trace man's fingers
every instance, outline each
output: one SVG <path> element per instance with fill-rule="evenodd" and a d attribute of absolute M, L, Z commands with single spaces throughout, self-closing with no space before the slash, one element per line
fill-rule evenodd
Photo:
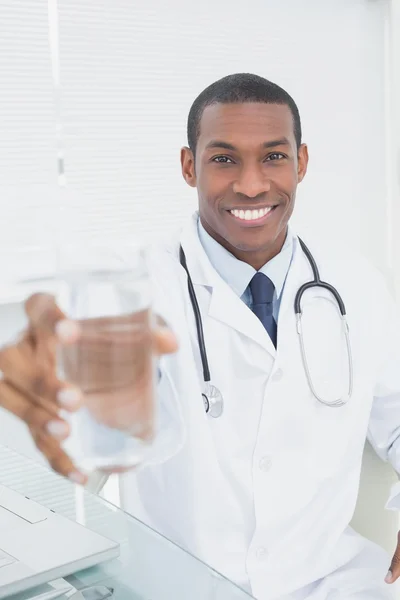
<path fill-rule="evenodd" d="M 178 347 L 177 339 L 171 330 L 168 326 L 166 322 L 161 316 L 157 315 L 156 318 L 158 327 L 154 330 L 154 336 L 155 352 L 159 355 L 173 353 L 177 351 Z"/>
<path fill-rule="evenodd" d="M 12 413 L 29 425 L 31 424 L 37 427 L 45 427 L 48 422 L 54 419 L 58 419 L 58 407 L 53 403 L 42 399 L 39 404 L 30 398 L 26 398 L 21 392 L 5 381 L 1 379 L 0 384 L 0 405 L 6 410 Z"/>
<path fill-rule="evenodd" d="M 74 388 L 63 383 L 58 380 L 54 371 L 48 368 L 44 365 L 40 366 L 34 355 L 34 351 L 27 347 L 23 347 L 24 342 L 18 345 L 6 347 L 0 350 L 0 371 L 2 371 L 4 379 L 15 388 L 29 395 L 31 403 L 37 402 L 53 413 L 57 408 L 52 408 L 50 404 L 59 402 L 61 407 L 72 410 L 78 408 L 81 401 L 80 394 L 76 391 L 76 398 L 72 398 Z"/>
<path fill-rule="evenodd" d="M 12 413 L 27 424 L 32 431 L 42 432 L 58 441 L 66 439 L 70 432 L 70 428 L 67 422 L 61 419 L 55 410 L 54 405 L 50 404 L 50 410 L 45 409 L 28 398 L 26 398 L 17 390 L 2 380 L 0 383 L 0 406 Z"/>
<path fill-rule="evenodd" d="M 54 334 L 57 323 L 66 318 L 56 304 L 54 299 L 51 295 L 39 293 L 29 297 L 25 304 L 25 310 L 31 325 L 34 329 L 39 328 L 49 334 Z"/>
<path fill-rule="evenodd" d="M 87 478 L 77 470 L 69 458 L 62 450 L 60 446 L 60 442 L 67 437 L 70 431 L 68 424 L 57 416 L 39 406 L 35 405 L 31 400 L 27 399 L 10 385 L 3 381 L 0 381 L 0 406 L 11 412 L 26 423 L 38 448 L 44 455 L 53 469 L 62 475 L 68 477 L 76 483 L 84 484 Z"/>
<path fill-rule="evenodd" d="M 386 583 L 394 583 L 400 576 L 400 531 L 398 535 L 398 540 L 397 547 L 395 552 L 387 575 L 385 579 Z"/>
<path fill-rule="evenodd" d="M 31 433 L 39 450 L 47 459 L 52 469 L 61 475 L 68 478 L 75 483 L 86 484 L 87 478 L 84 474 L 77 470 L 73 463 L 66 453 L 61 448 L 59 442 L 45 433 L 33 430 Z"/>
<path fill-rule="evenodd" d="M 78 389 L 57 379 L 54 366 L 46 364 L 46 360 L 40 361 L 37 352 L 33 349 L 29 340 L 25 336 L 19 344 L 0 349 L 0 369 L 4 378 L 11 386 L 28 395 L 31 402 L 39 405 L 53 413 L 57 410 L 52 404 L 58 404 L 62 408 L 71 411 L 77 410 L 82 405 L 82 394 Z"/>
<path fill-rule="evenodd" d="M 56 304 L 54 298 L 47 294 L 35 294 L 28 299 L 25 304 L 25 310 L 30 322 L 31 327 L 37 335 L 54 336 L 58 338 L 61 343 L 73 343 L 78 339 L 80 332 L 79 326 L 72 321 L 68 320 Z"/>
<path fill-rule="evenodd" d="M 60 386 L 53 372 L 47 373 L 45 369 L 38 369 L 33 350 L 20 345 L 5 347 L 0 352 L 0 368 L 5 379 L 10 382 L 21 390 L 36 396 L 55 399 Z"/>
<path fill-rule="evenodd" d="M 155 350 L 156 354 L 161 355 L 166 354 L 173 353 L 177 351 L 178 347 L 177 341 L 175 336 L 169 328 L 162 326 L 154 331 L 154 342 Z"/>

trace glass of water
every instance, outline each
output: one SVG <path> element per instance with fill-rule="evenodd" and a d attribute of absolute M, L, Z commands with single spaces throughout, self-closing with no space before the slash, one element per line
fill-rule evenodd
<path fill-rule="evenodd" d="M 150 449 L 154 434 L 155 413 L 154 390 L 155 367 L 153 356 L 150 284 L 144 252 L 140 247 L 122 243 L 107 245 L 93 244 L 67 244 L 59 249 L 60 296 L 59 303 L 66 316 L 79 324 L 81 335 L 75 344 L 59 347 L 58 364 L 60 378 L 78 387 L 83 392 L 83 407 L 76 412 L 64 415 L 71 425 L 71 434 L 62 446 L 79 468 L 88 473 L 95 470 L 106 472 L 122 472 L 141 463 Z"/>

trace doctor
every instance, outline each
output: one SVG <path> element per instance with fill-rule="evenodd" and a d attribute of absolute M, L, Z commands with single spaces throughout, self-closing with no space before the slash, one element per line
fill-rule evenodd
<path fill-rule="evenodd" d="M 325 288 L 308 288 L 301 300 L 307 373 L 299 341 L 294 305 L 298 288 L 314 278 L 311 265 L 296 234 L 287 226 L 294 208 L 297 186 L 307 173 L 308 153 L 302 138 L 299 112 L 292 98 L 280 87 L 256 75 L 239 74 L 225 77 L 202 92 L 192 106 L 188 121 L 188 147 L 181 151 L 182 173 L 187 183 L 198 190 L 199 210 L 170 246 L 155 250 L 151 261 L 157 311 L 170 325 L 155 332 L 155 349 L 161 355 L 158 393 L 161 408 L 170 414 L 170 428 L 160 432 L 152 462 L 123 480 L 124 507 L 261 599 L 325 600 L 344 599 L 382 600 L 394 597 L 394 588 L 383 581 L 390 563 L 384 552 L 348 528 L 356 504 L 364 442 L 368 438 L 380 456 L 400 472 L 400 331 L 396 311 L 382 278 L 360 258 L 341 254 L 340 231 L 334 248 L 321 241 L 306 240 L 323 280 L 336 287 L 346 307 L 352 357 L 350 370 L 344 329 L 336 298 Z M 50 298 L 40 295 L 30 298 L 26 309 L 31 324 L 19 343 L 1 351 L 0 403 L 27 423 L 38 446 L 56 470 L 78 482 L 84 480 L 60 449 L 59 440 L 68 435 L 68 427 L 58 416 L 58 406 L 74 410 L 81 400 L 79 392 L 56 380 L 54 369 L 54 348 L 56 340 L 69 344 L 80 333 L 74 324 L 66 320 Z M 211 409 L 221 410 L 219 395 L 215 406 L 204 369 L 206 357 L 212 385 L 223 395 L 223 413 L 216 419 Z M 200 309 L 205 348 L 200 350 L 192 293 Z M 392 583 L 400 574 L 398 549 L 386 580 Z M 399 508 L 400 499 L 393 490 L 390 507 Z M 188 289 L 189 276 L 193 286 L 191 299 Z M 328 406 L 340 399 L 338 407 Z"/>

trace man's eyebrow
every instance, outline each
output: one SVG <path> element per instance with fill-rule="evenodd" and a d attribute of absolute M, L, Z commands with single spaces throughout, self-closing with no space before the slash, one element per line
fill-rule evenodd
<path fill-rule="evenodd" d="M 264 143 L 263 146 L 266 149 L 274 148 L 280 146 L 286 146 L 290 145 L 289 140 L 285 137 L 283 137 L 283 138 L 267 142 Z"/>
<path fill-rule="evenodd" d="M 219 140 L 212 140 L 206 145 L 206 149 L 220 148 L 232 151 L 237 151 L 237 149 L 232 144 Z"/>
<path fill-rule="evenodd" d="M 206 149 L 223 149 L 235 152 L 237 151 L 237 148 L 233 145 L 227 142 L 220 140 L 212 140 L 206 145 Z M 279 139 L 268 141 L 261 145 L 265 149 L 269 149 L 274 148 L 280 146 L 286 146 L 290 145 L 289 140 L 285 137 Z"/>

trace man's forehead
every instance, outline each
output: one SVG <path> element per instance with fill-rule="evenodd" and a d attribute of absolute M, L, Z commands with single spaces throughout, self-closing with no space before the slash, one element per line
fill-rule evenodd
<path fill-rule="evenodd" d="M 232 138 L 238 136 L 254 137 L 256 135 L 266 141 L 273 137 L 280 136 L 291 137 L 293 133 L 293 118 L 290 108 L 286 105 L 248 102 L 244 103 L 214 104 L 206 107 L 200 121 L 200 135 L 199 140 L 206 145 L 209 139 L 222 138 Z"/>

